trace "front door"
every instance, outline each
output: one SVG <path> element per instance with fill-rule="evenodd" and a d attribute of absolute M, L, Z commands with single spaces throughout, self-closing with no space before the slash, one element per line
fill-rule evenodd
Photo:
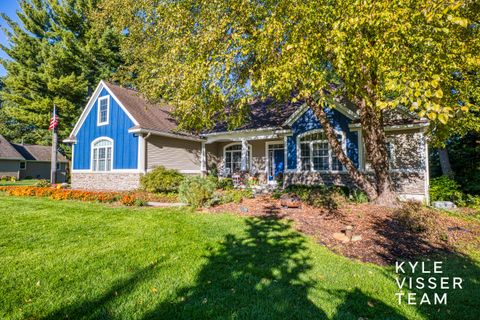
<path fill-rule="evenodd" d="M 270 183 L 274 183 L 283 175 L 284 169 L 284 146 L 282 142 L 277 144 L 268 144 L 268 180 Z"/>

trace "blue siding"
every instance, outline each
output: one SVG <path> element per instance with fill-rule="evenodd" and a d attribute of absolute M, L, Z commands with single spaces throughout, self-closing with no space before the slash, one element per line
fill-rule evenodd
<path fill-rule="evenodd" d="M 97 138 L 105 136 L 114 140 L 113 153 L 113 169 L 138 169 L 138 138 L 132 134 L 127 130 L 135 125 L 114 99 L 110 97 L 109 125 L 97 126 L 97 118 L 98 98 L 97 99 L 76 136 L 76 140 L 73 164 L 73 169 L 78 170 L 85 170 L 90 169 L 91 149 L 91 142 Z M 103 89 L 98 97 L 109 95 L 106 89 Z"/>
<path fill-rule="evenodd" d="M 287 138 L 287 169 L 296 169 L 297 165 L 296 152 L 297 147 L 296 143 L 298 135 L 309 131 L 321 128 L 321 125 L 314 113 L 311 109 L 307 109 L 303 115 L 292 125 L 292 136 Z M 330 122 L 335 130 L 346 132 L 347 155 L 355 164 L 358 168 L 358 133 L 349 131 L 348 125 L 350 120 L 344 115 L 335 109 L 326 109 L 327 116 L 329 117 Z"/>

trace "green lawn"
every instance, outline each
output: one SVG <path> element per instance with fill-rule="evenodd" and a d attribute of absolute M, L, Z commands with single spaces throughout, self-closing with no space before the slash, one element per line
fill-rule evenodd
<path fill-rule="evenodd" d="M 30 179 L 26 179 L 24 180 L 19 180 L 14 182 L 12 181 L 0 181 L 0 186 L 33 186 L 40 180 Z"/>
<path fill-rule="evenodd" d="M 170 319 L 452 319 L 478 319 L 480 291 L 479 255 L 475 258 L 453 255 L 446 258 L 445 274 L 464 278 L 464 290 L 449 293 L 447 306 L 416 306 L 398 305 L 394 293 L 398 291 L 394 279 L 393 269 L 355 262 L 337 255 L 293 230 L 289 224 L 278 220 L 245 218 L 227 214 L 205 214 L 190 212 L 186 209 L 114 208 L 105 205 L 43 199 L 0 196 L 0 319 Z"/>

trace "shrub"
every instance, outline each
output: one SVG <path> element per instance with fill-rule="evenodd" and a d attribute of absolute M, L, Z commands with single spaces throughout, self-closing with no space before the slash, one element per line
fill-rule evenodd
<path fill-rule="evenodd" d="M 359 189 L 355 188 L 354 188 L 352 189 L 351 189 L 348 197 L 349 201 L 350 201 L 357 204 L 361 203 L 365 203 L 369 202 L 369 200 L 365 192 Z"/>
<path fill-rule="evenodd" d="M 50 187 L 50 185 L 51 185 L 49 181 L 45 179 L 44 179 L 37 181 L 35 184 L 36 187 L 40 187 L 44 188 L 46 187 Z"/>
<path fill-rule="evenodd" d="M 291 193 L 295 194 L 305 203 L 314 207 L 327 209 L 332 210 L 336 209 L 342 205 L 346 203 L 346 195 L 344 190 L 342 187 L 332 186 L 315 186 L 295 185 L 291 185 L 285 189 L 285 193 Z"/>
<path fill-rule="evenodd" d="M 430 180 L 430 197 L 431 201 L 451 201 L 460 206 L 465 206 L 464 195 L 460 189 L 460 185 L 455 181 L 445 176 L 441 176 L 443 177 L 435 178 Z"/>
<path fill-rule="evenodd" d="M 141 199 L 132 194 L 124 194 L 119 200 L 119 201 L 122 205 L 129 206 L 141 206 L 145 205 L 145 202 Z"/>
<path fill-rule="evenodd" d="M 219 179 L 217 183 L 217 188 L 224 190 L 230 190 L 234 188 L 234 186 L 232 178 L 221 178 L 223 179 Z"/>
<path fill-rule="evenodd" d="M 242 189 L 236 189 L 226 190 L 221 197 L 220 202 L 226 204 L 224 203 L 229 203 L 233 202 L 239 204 L 237 203 L 241 203 L 244 198 L 253 198 L 253 193 L 252 189 L 248 188 L 249 189 L 240 190 Z"/>
<path fill-rule="evenodd" d="M 141 179 L 141 185 L 143 189 L 149 192 L 177 192 L 180 184 L 184 179 L 184 176 L 175 170 L 167 169 L 161 166 L 156 168 L 152 171 L 144 175 Z"/>
<path fill-rule="evenodd" d="M 210 199 L 212 199 L 216 186 L 211 180 L 198 176 L 190 176 L 183 180 L 179 187 L 179 197 L 181 201 L 186 203 L 195 208 L 201 207 L 208 203 Z"/>
<path fill-rule="evenodd" d="M 434 210 L 429 209 L 422 207 L 421 202 L 410 201 L 402 203 L 402 206 L 394 212 L 394 219 L 405 229 L 415 233 L 420 233 L 425 232 L 432 229 L 436 222 L 436 214 Z"/>

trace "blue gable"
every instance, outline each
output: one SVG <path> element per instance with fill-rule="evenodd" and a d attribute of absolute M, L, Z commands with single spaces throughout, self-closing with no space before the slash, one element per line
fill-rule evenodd
<path fill-rule="evenodd" d="M 76 135 L 76 143 L 74 147 L 73 166 L 73 170 L 89 170 L 91 165 L 91 142 L 100 137 L 107 137 L 113 139 L 113 169 L 138 169 L 138 138 L 131 133 L 128 133 L 128 129 L 134 126 L 133 122 L 120 106 L 114 98 L 110 95 L 110 107 L 108 119 L 108 124 L 99 126 L 97 124 L 98 99 L 109 95 L 107 90 L 103 88 L 86 118 Z"/>
<path fill-rule="evenodd" d="M 287 137 L 287 169 L 292 170 L 297 169 L 297 136 L 306 132 L 322 128 L 320 123 L 312 110 L 309 108 L 295 121 L 291 127 L 292 129 L 292 136 Z M 346 139 L 347 155 L 355 164 L 358 168 L 358 133 L 350 131 L 348 127 L 350 119 L 336 109 L 326 109 L 326 112 L 331 124 L 336 130 L 344 132 L 346 135 Z"/>

